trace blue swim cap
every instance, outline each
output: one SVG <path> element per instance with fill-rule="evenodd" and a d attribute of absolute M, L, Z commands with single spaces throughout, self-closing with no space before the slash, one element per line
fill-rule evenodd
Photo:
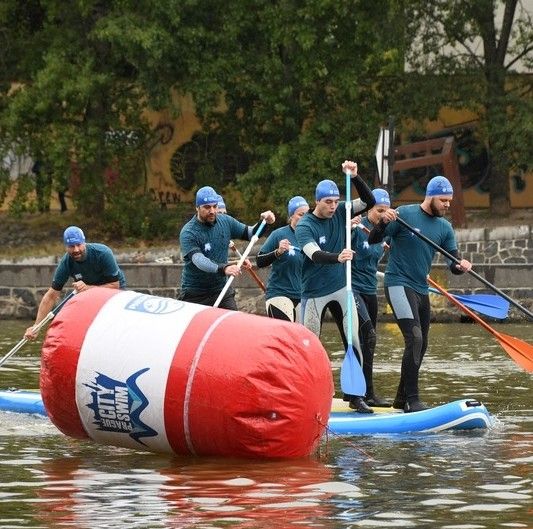
<path fill-rule="evenodd" d="M 334 181 L 326 179 L 319 182 L 317 186 L 316 185 L 315 197 L 317 201 L 327 197 L 333 197 L 337 198 L 340 197 L 339 189 Z"/>
<path fill-rule="evenodd" d="M 85 237 L 83 231 L 79 227 L 75 226 L 71 226 L 66 228 L 63 235 L 64 244 L 67 246 L 72 246 L 85 243 Z"/>
<path fill-rule="evenodd" d="M 308 206 L 308 204 L 306 200 L 301 196 L 294 196 L 289 200 L 288 205 L 288 216 L 291 217 L 297 209 L 303 206 Z"/>
<path fill-rule="evenodd" d="M 204 186 L 197 191 L 196 196 L 196 206 L 199 206 L 209 204 L 217 204 L 219 200 L 219 196 L 212 187 L 208 186 Z"/>
<path fill-rule="evenodd" d="M 426 190 L 426 196 L 433 197 L 431 196 L 449 195 L 453 195 L 453 188 L 451 184 L 448 179 L 443 176 L 435 176 L 428 182 Z"/>
<path fill-rule="evenodd" d="M 226 209 L 226 206 L 223 197 L 220 195 L 218 195 L 218 199 L 217 206 L 218 209 Z"/>
<path fill-rule="evenodd" d="M 390 208 L 391 203 L 389 194 L 385 189 L 377 188 L 371 191 L 376 201 L 376 206 L 383 205 L 389 206 Z"/>

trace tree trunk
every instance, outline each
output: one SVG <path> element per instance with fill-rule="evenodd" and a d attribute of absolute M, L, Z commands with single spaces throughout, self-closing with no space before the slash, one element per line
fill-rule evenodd
<path fill-rule="evenodd" d="M 84 125 L 86 129 L 85 138 L 94 146 L 91 150 L 91 159 L 84 162 L 80 168 L 80 182 L 78 208 L 84 214 L 90 216 L 101 215 L 105 210 L 104 181 L 104 173 L 109 164 L 108 151 L 106 143 L 106 134 L 110 129 L 108 118 L 108 110 L 104 95 L 100 97 L 93 97 L 86 110 Z"/>

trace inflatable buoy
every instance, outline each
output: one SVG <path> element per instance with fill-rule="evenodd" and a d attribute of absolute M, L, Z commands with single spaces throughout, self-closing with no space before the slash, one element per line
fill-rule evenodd
<path fill-rule="evenodd" d="M 51 420 L 65 435 L 78 438 L 90 438 L 100 443 L 169 453 L 247 457 L 300 457 L 310 455 L 319 441 L 329 417 L 333 392 L 333 384 L 329 359 L 318 338 L 301 325 L 249 314 L 203 306 L 131 291 L 121 291 L 104 288 L 93 288 L 75 296 L 57 315 L 50 326 L 43 345 L 40 386 L 44 405 Z"/>

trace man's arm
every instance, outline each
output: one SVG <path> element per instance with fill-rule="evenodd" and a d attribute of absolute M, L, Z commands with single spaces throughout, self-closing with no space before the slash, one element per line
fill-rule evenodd
<path fill-rule="evenodd" d="M 43 297 L 39 305 L 37 315 L 34 324 L 25 331 L 24 337 L 29 340 L 34 340 L 37 336 L 39 334 L 33 331 L 34 327 L 45 318 L 47 314 L 51 311 L 58 301 L 60 296 L 61 291 L 56 290 L 53 288 L 49 288 Z"/>
<path fill-rule="evenodd" d="M 342 166 L 343 173 L 349 172 L 351 176 L 350 180 L 355 187 L 360 199 L 352 200 L 351 207 L 352 215 L 362 214 L 372 208 L 375 204 L 375 199 L 370 188 L 361 178 L 358 174 L 358 168 L 357 163 L 346 159 Z"/>
<path fill-rule="evenodd" d="M 384 237 L 385 239 L 387 225 L 391 222 L 395 221 L 397 216 L 396 210 L 390 208 L 381 214 L 381 218 L 377 225 L 370 231 L 368 238 L 368 244 L 375 244 L 383 241 Z"/>
<path fill-rule="evenodd" d="M 359 215 L 371 209 L 375 204 L 375 199 L 368 185 L 363 181 L 359 175 L 356 175 L 351 178 L 351 181 L 355 187 L 359 196 L 359 199 L 353 200 L 351 208 L 352 208 L 352 215 Z"/>
<path fill-rule="evenodd" d="M 339 253 L 334 253 L 321 250 L 319 246 L 316 243 L 312 242 L 303 246 L 303 252 L 316 264 L 326 265 L 342 263 L 348 260 L 352 260 L 354 252 L 352 250 L 344 249 Z"/>
<path fill-rule="evenodd" d="M 94 285 L 90 285 L 86 284 L 83 280 L 76 281 L 72 283 L 72 287 L 78 292 L 82 292 L 95 287 L 102 287 L 107 288 L 120 289 L 120 284 L 118 279 L 116 280 L 112 280 L 102 284 Z"/>

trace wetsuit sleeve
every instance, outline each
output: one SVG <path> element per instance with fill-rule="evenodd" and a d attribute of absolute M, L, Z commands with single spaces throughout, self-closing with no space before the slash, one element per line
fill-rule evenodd
<path fill-rule="evenodd" d="M 302 250 L 304 254 L 316 264 L 336 264 L 339 262 L 338 259 L 339 253 L 334 253 L 328 252 L 321 250 L 319 246 L 314 242 L 310 242 L 305 244 Z"/>
<path fill-rule="evenodd" d="M 379 243 L 383 241 L 385 237 L 385 233 L 387 225 L 381 220 L 370 232 L 368 236 L 368 244 L 374 244 Z"/>
<path fill-rule="evenodd" d="M 217 273 L 224 274 L 224 270 L 228 263 L 219 264 L 215 263 L 200 252 L 195 252 L 190 256 L 193 264 L 199 269 L 207 273 Z"/>
<path fill-rule="evenodd" d="M 456 275 L 460 275 L 466 273 L 457 267 L 457 263 L 453 262 L 455 261 L 450 261 L 449 263 L 449 267 L 451 272 Z M 456 258 L 456 259 L 461 260 L 461 258 L 459 255 L 458 250 L 452 250 L 454 251 L 449 251 L 450 254 Z"/>
<path fill-rule="evenodd" d="M 319 264 L 337 264 L 339 263 L 338 259 L 339 253 L 334 253 L 318 250 L 313 253 L 311 258 L 314 263 Z"/>
<path fill-rule="evenodd" d="M 352 201 L 351 208 L 352 216 L 361 214 L 367 211 L 372 208 L 375 204 L 375 199 L 369 187 L 362 179 L 358 174 L 350 179 L 352 183 L 356 189 L 359 196 L 359 199 Z"/>
<path fill-rule="evenodd" d="M 276 253 L 276 250 L 275 250 L 268 253 L 258 253 L 256 257 L 256 263 L 258 267 L 258 268 L 262 268 L 266 267 L 270 265 L 277 260 L 278 257 Z"/>

